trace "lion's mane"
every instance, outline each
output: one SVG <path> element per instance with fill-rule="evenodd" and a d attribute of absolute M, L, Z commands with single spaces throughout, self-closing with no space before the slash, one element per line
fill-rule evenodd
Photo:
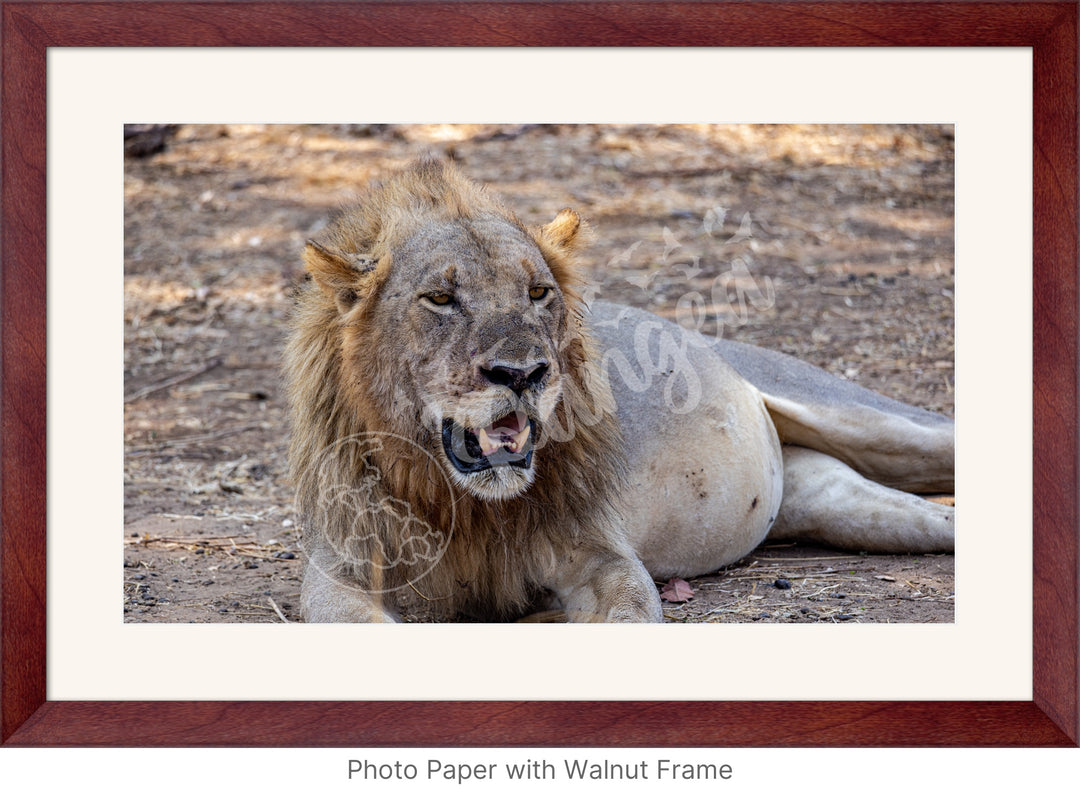
<path fill-rule="evenodd" d="M 355 293 L 355 304 L 346 313 L 321 283 L 307 280 L 298 290 L 284 357 L 285 382 L 291 411 L 290 468 L 307 549 L 330 546 L 341 570 L 371 592 L 402 592 L 441 617 L 468 615 L 508 618 L 522 613 L 540 590 L 540 579 L 573 550 L 588 550 L 596 532 L 622 531 L 616 501 L 626 474 L 624 449 L 606 379 L 598 370 L 593 341 L 585 325 L 573 244 L 542 229 L 527 229 L 490 194 L 440 161 L 424 160 L 370 191 L 339 214 L 319 239 L 340 253 L 364 254 L 360 285 L 342 291 Z M 485 501 L 452 486 L 438 458 L 439 436 L 422 425 L 417 400 L 402 392 L 401 374 L 412 367 L 403 361 L 398 333 L 381 329 L 371 321 L 380 299 L 381 282 L 393 268 L 394 246 L 429 223 L 501 215 L 538 244 L 570 307 L 559 363 L 565 380 L 563 395 L 539 449 L 535 483 L 522 495 L 503 501 Z M 309 270 L 319 254 L 309 246 L 306 256 Z"/>

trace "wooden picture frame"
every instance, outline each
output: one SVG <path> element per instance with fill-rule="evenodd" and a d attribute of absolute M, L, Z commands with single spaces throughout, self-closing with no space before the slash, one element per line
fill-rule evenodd
<path fill-rule="evenodd" d="M 0 742 L 6 745 L 255 746 L 743 746 L 1078 745 L 1078 716 L 1077 357 L 1077 2 L 1015 3 L 766 3 L 644 3 L 538 2 L 505 4 L 461 2 L 366 3 L 2 2 L 2 270 L 0 290 L 2 405 L 0 424 Z M 48 701 L 46 694 L 46 49 L 50 47 L 374 46 L 1031 47 L 1034 71 L 1034 405 L 1033 700 L 1002 702 L 522 702 Z"/>

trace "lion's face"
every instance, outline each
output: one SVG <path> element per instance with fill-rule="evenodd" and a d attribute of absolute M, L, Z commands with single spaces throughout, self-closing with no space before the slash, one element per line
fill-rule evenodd
<path fill-rule="evenodd" d="M 477 497 L 489 500 L 508 499 L 525 491 L 534 480 L 545 427 L 555 413 L 583 348 L 570 309 L 576 277 L 570 264 L 581 221 L 575 212 L 564 210 L 548 226 L 527 230 L 479 187 L 464 180 L 446 165 L 428 162 L 388 183 L 360 206 L 341 215 L 305 252 L 307 267 L 323 292 L 328 314 L 333 309 L 342 365 L 341 383 L 367 426 L 386 426 L 435 454 L 455 483 Z"/>
<path fill-rule="evenodd" d="M 537 240 L 515 221 L 495 212 L 459 217 L 426 219 L 369 255 L 347 253 L 310 243 L 308 257 L 313 274 L 337 304 L 340 314 L 341 352 L 348 380 L 375 410 L 377 418 L 436 453 L 454 482 L 476 496 L 494 501 L 520 495 L 533 481 L 541 433 L 555 411 L 563 391 L 568 320 L 568 301 Z M 553 224 L 535 233 L 551 254 L 578 229 L 578 216 L 566 210 Z"/>
<path fill-rule="evenodd" d="M 536 446 L 544 423 L 550 418 L 561 395 L 562 375 L 559 344 L 566 328 L 567 309 L 563 295 L 537 244 L 513 223 L 493 215 L 488 218 L 432 222 L 392 251 L 392 263 L 373 314 L 376 328 L 398 341 L 397 372 L 403 391 L 419 401 L 423 426 L 436 434 L 449 475 L 463 488 L 482 498 L 499 499 L 520 494 L 533 481 Z"/>

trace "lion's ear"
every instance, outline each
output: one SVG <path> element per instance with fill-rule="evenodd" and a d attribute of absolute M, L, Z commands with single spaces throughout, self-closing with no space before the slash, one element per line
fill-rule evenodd
<path fill-rule="evenodd" d="M 584 246 L 590 239 L 588 226 L 573 209 L 566 208 L 559 212 L 553 221 L 539 228 L 534 228 L 531 232 L 541 251 L 554 277 L 562 289 L 565 296 L 574 303 L 581 301 L 578 294 L 584 279 L 575 265 L 574 256 L 577 250 Z"/>
<path fill-rule="evenodd" d="M 309 239 L 305 246 L 304 257 L 305 266 L 313 278 L 326 294 L 333 298 L 341 313 L 345 313 L 353 307 L 361 296 L 370 276 L 378 262 L 372 255 L 347 253 L 331 246 L 327 246 Z"/>
<path fill-rule="evenodd" d="M 579 235 L 582 231 L 582 221 L 578 213 L 569 208 L 563 208 L 552 221 L 538 230 L 538 237 L 542 242 L 562 252 L 573 252 L 578 244 Z"/>

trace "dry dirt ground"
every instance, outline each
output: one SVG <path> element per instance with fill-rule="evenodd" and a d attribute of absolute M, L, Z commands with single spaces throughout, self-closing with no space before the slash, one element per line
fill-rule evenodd
<path fill-rule="evenodd" d="M 124 621 L 135 622 L 296 622 L 302 558 L 285 461 L 288 431 L 279 380 L 279 355 L 302 244 L 360 189 L 426 150 L 453 156 L 467 174 L 492 186 L 527 223 L 546 223 L 563 207 L 573 206 L 596 227 L 588 265 L 598 296 L 642 306 L 714 333 L 787 352 L 900 400 L 953 414 L 953 135 L 948 126 L 578 126 L 188 125 L 176 127 L 160 152 L 128 141 L 125 181 L 125 434 Z M 954 619 L 952 555 L 866 556 L 784 543 L 762 549 L 716 575 L 692 579 L 693 600 L 665 605 L 667 620 L 725 622 L 940 622 Z"/>

